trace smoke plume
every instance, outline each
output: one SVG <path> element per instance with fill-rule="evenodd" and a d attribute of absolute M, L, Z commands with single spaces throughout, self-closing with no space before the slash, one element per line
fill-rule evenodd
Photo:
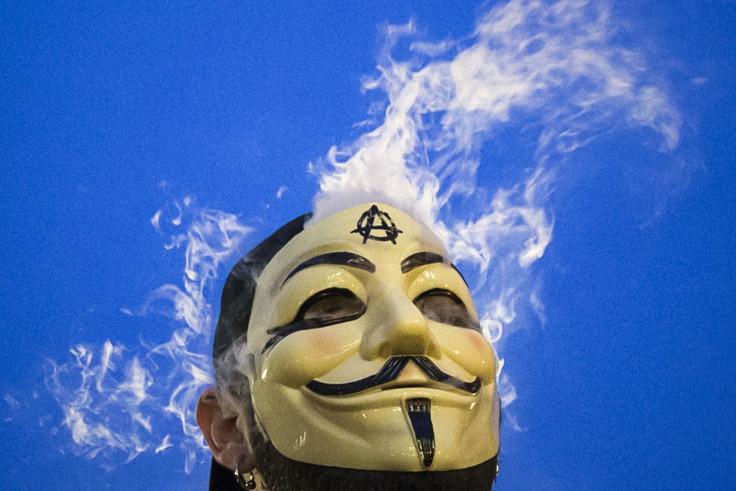
<path fill-rule="evenodd" d="M 172 227 L 166 249 L 183 250 L 184 272 L 181 285 L 165 284 L 153 292 L 141 309 L 135 312 L 123 309 L 125 313 L 134 316 L 158 315 L 170 318 L 175 327 L 168 341 L 153 345 L 143 339 L 139 346 L 127 347 L 108 339 L 101 347 L 80 344 L 71 348 L 72 361 L 61 363 L 49 360 L 46 384 L 62 408 L 64 415 L 63 425 L 71 432 L 75 451 L 90 458 L 102 457 L 101 465 L 109 465 L 122 457 L 127 462 L 144 452 L 161 452 L 175 445 L 186 454 L 186 471 L 190 470 L 195 461 L 201 457 L 206 446 L 195 420 L 196 401 L 204 388 L 213 384 L 211 353 L 212 334 L 216 320 L 212 307 L 212 284 L 223 264 L 229 265 L 236 259 L 242 242 L 251 230 L 239 222 L 236 216 L 216 210 L 197 208 L 189 197 L 181 203 L 175 202 L 169 207 L 173 217 L 159 209 L 150 221 L 159 233 Z"/>
<path fill-rule="evenodd" d="M 443 237 L 452 256 L 470 275 L 485 334 L 503 354 L 503 341 L 519 324 L 520 312 L 535 313 L 543 323 L 543 307 L 533 269 L 552 239 L 554 219 L 548 199 L 572 154 L 609 132 L 642 129 L 664 154 L 678 147 L 681 116 L 668 95 L 656 82 L 644 55 L 622 43 L 619 25 L 604 2 L 511 0 L 480 14 L 473 32 L 464 38 L 436 43 L 419 39 L 414 22 L 385 28 L 386 43 L 374 77 L 364 80 L 364 89 L 373 102 L 368 119 L 355 125 L 363 133 L 352 142 L 332 149 L 309 167 L 319 180 L 320 190 L 314 201 L 315 221 L 351 205 L 381 200 L 415 215 Z M 242 239 L 250 232 L 232 215 L 213 210 L 198 210 L 188 201 L 179 207 L 184 217 L 166 218 L 180 232 L 172 233 L 171 249 L 185 252 L 185 267 L 181 285 L 166 284 L 154 292 L 143 312 L 156 311 L 170 316 L 179 325 L 168 342 L 151 347 L 125 347 L 111 340 L 98 348 L 81 345 L 71 349 L 71 363 L 52 363 L 47 383 L 64 410 L 64 422 L 81 452 L 90 457 L 119 450 L 129 459 L 144 451 L 160 451 L 170 446 L 183 447 L 192 462 L 203 442 L 193 423 L 197 393 L 213 380 L 209 357 L 214 315 L 211 304 L 217 293 L 208 290 L 223 264 L 233 264 Z M 476 185 L 478 167 L 504 169 L 502 182 L 493 190 Z M 503 404 L 508 406 L 515 397 L 510 361 L 499 382 Z M 488 147 L 513 134 L 508 154 L 488 152 Z M 178 431 L 163 431 L 160 422 L 175 418 L 180 424 Z M 159 229 L 166 217 L 157 212 L 152 222 Z M 410 51 L 399 53 L 399 46 L 409 39 Z M 531 157 L 519 165 L 514 153 Z"/>
<path fill-rule="evenodd" d="M 541 312 L 543 308 L 532 281 L 530 266 L 542 257 L 552 237 L 553 219 L 546 200 L 569 155 L 608 132 L 645 127 L 657 141 L 661 152 L 671 152 L 678 146 L 681 116 L 664 91 L 653 83 L 643 54 L 617 44 L 620 26 L 612 19 L 605 3 L 570 0 L 554 2 L 514 0 L 491 9 L 480 17 L 472 34 L 467 38 L 439 43 L 412 42 L 408 60 L 394 60 L 392 48 L 403 38 L 416 36 L 414 23 L 387 28 L 387 47 L 378 66 L 379 76 L 364 82 L 364 89 L 386 96 L 382 112 L 361 126 L 373 127 L 347 146 L 333 148 L 313 168 L 319 173 L 320 191 L 314 200 L 315 221 L 346 207 L 370 200 L 382 200 L 413 214 L 442 235 L 455 262 L 464 263 L 478 274 L 474 289 L 486 336 L 495 343 L 503 339 L 505 329 L 513 326 L 519 310 Z M 476 185 L 476 173 L 481 162 L 483 142 L 502 131 L 535 136 L 534 159 L 518 169 L 512 184 L 490 192 Z M 515 399 L 515 389 L 505 376 L 500 385 L 505 406 Z M 486 162 L 482 165 L 511 167 L 506 161 Z"/>

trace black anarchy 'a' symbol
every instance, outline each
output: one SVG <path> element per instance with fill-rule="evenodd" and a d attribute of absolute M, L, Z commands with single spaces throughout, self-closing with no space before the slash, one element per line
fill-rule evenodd
<path fill-rule="evenodd" d="M 396 238 L 402 231 L 397 228 L 388 213 L 382 212 L 374 203 L 371 208 L 363 213 L 357 223 L 357 228 L 350 233 L 359 233 L 363 238 L 364 245 L 368 239 L 380 241 L 390 241 L 396 245 Z M 377 230 L 382 231 L 385 235 L 373 235 L 372 232 Z M 380 220 L 380 224 L 375 223 L 376 219 Z"/>

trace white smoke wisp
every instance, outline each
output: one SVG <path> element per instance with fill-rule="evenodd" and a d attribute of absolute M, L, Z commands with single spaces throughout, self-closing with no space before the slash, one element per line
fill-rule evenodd
<path fill-rule="evenodd" d="M 64 412 L 63 424 L 70 431 L 74 444 L 72 451 L 90 458 L 106 457 L 99 461 L 104 466 L 113 466 L 122 453 L 127 463 L 144 452 L 160 453 L 172 447 L 179 447 L 186 455 L 185 471 L 189 472 L 198 458 L 205 455 L 206 445 L 195 421 L 196 403 L 203 388 L 213 384 L 214 379 L 210 356 L 212 336 L 216 321 L 210 301 L 212 286 L 223 264 L 228 266 L 236 259 L 243 241 L 252 229 L 241 224 L 235 215 L 216 210 L 197 208 L 189 197 L 174 205 L 176 216 L 169 218 L 161 209 L 150 221 L 160 233 L 164 227 L 174 226 L 167 249 L 184 249 L 185 262 L 182 286 L 166 284 L 154 291 L 139 312 L 124 311 L 132 315 L 145 315 L 154 312 L 171 318 L 176 326 L 168 341 L 158 344 L 141 341 L 139 346 L 130 347 L 108 340 L 99 347 L 80 344 L 70 349 L 72 360 L 64 363 L 49 360 L 46 384 Z M 169 323 L 162 327 L 165 337 L 172 330 Z"/>
<path fill-rule="evenodd" d="M 400 39 L 417 35 L 413 23 L 386 29 L 387 47 L 378 67 L 379 76 L 364 83 L 366 91 L 376 91 L 385 97 L 383 114 L 357 127 L 373 127 L 344 148 L 333 147 L 314 168 L 320 173 L 320 191 L 314 201 L 314 222 L 346 207 L 379 199 L 410 213 L 440 232 L 456 262 L 466 263 L 479 273 L 474 292 L 482 314 L 487 336 L 500 346 L 523 303 L 526 310 L 540 312 L 542 305 L 534 287 L 530 266 L 542 257 L 552 237 L 553 219 L 546 203 L 557 174 L 570 154 L 608 132 L 643 128 L 659 141 L 660 152 L 671 152 L 678 146 L 681 115 L 664 90 L 653 83 L 643 54 L 621 45 L 618 35 L 621 26 L 612 19 L 606 2 L 513 0 L 496 6 L 479 18 L 473 34 L 468 38 L 440 43 L 413 42 L 409 61 L 396 61 L 391 54 Z M 495 132 L 510 130 L 536 137 L 535 159 L 519 172 L 515 185 L 497 189 L 490 200 L 469 213 L 461 206 L 481 190 L 476 186 L 476 172 L 481 162 L 481 146 Z M 514 399 L 513 385 L 506 383 L 507 393 L 502 395 L 505 405 Z M 500 162 L 483 165 L 505 165 Z"/>
<path fill-rule="evenodd" d="M 332 148 L 316 166 L 321 188 L 314 202 L 315 221 L 347 207 L 370 201 L 384 201 L 412 214 L 441 234 L 454 261 L 477 272 L 471 282 L 486 336 L 502 352 L 503 342 L 528 311 L 543 317 L 544 307 L 532 271 L 552 239 L 553 221 L 547 200 L 568 156 L 608 132 L 644 127 L 657 139 L 661 152 L 672 152 L 678 145 L 681 116 L 666 92 L 655 83 L 643 55 L 618 43 L 618 26 L 604 3 L 578 0 L 510 0 L 480 16 L 472 36 L 442 43 L 412 42 L 410 60 L 395 60 L 392 53 L 400 40 L 417 36 L 413 23 L 387 28 L 387 47 L 378 65 L 378 76 L 364 83 L 365 89 L 385 100 L 370 113 L 372 120 L 355 126 L 369 129 L 349 145 Z M 176 327 L 165 326 L 164 342 L 127 346 L 109 340 L 101 346 L 78 345 L 71 349 L 70 362 L 49 362 L 46 384 L 64 411 L 63 423 L 71 432 L 76 452 L 91 457 L 124 455 L 128 461 L 145 452 L 158 453 L 180 447 L 187 455 L 185 470 L 190 470 L 198 455 L 205 455 L 204 441 L 194 423 L 197 398 L 203 387 L 214 383 L 209 351 L 215 323 L 210 290 L 223 264 L 233 264 L 249 231 L 234 215 L 196 207 L 189 198 L 174 204 L 175 213 L 157 212 L 150 222 L 159 231 L 173 227 L 167 248 L 185 251 L 186 262 L 181 285 L 166 284 L 155 291 L 138 314 L 156 313 L 169 317 Z M 475 184 L 479 165 L 507 166 L 505 161 L 489 163 L 482 158 L 484 142 L 503 131 L 534 136 L 535 158 L 483 201 L 486 191 Z M 504 407 L 513 402 L 517 392 L 499 360 L 499 386 Z M 277 193 L 277 199 L 287 190 L 284 186 Z"/>

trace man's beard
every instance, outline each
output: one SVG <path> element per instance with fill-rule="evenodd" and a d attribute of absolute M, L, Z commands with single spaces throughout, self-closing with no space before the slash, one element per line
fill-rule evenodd
<path fill-rule="evenodd" d="M 309 490 L 330 491 L 412 491 L 443 490 L 490 491 L 496 472 L 497 456 L 483 463 L 466 469 L 446 471 L 406 472 L 384 471 L 371 471 L 322 466 L 295 461 L 281 455 L 269 441 L 265 441 L 260 432 L 251 432 L 252 443 L 257 469 L 263 477 L 270 491 L 305 491 Z"/>

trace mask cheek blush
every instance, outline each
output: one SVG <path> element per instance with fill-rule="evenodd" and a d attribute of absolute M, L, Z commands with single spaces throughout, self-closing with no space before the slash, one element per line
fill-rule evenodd
<path fill-rule="evenodd" d="M 495 379 L 495 355 L 490 343 L 478 331 L 450 326 L 438 326 L 436 333 L 439 343 L 446 348 L 442 351 L 454 362 L 470 374 L 481 378 L 481 381 L 485 384 Z"/>
<path fill-rule="evenodd" d="M 475 331 L 468 330 L 463 333 L 467 343 L 470 345 L 476 350 L 480 352 L 484 352 L 488 351 L 489 343 L 483 336 L 483 335 Z"/>
<path fill-rule="evenodd" d="M 321 355 L 329 356 L 330 353 L 333 356 L 338 355 L 346 350 L 351 343 L 339 334 L 340 327 L 334 328 L 327 327 L 320 329 L 316 329 L 303 333 L 302 337 L 305 344 L 308 345 L 312 353 L 318 353 Z"/>

